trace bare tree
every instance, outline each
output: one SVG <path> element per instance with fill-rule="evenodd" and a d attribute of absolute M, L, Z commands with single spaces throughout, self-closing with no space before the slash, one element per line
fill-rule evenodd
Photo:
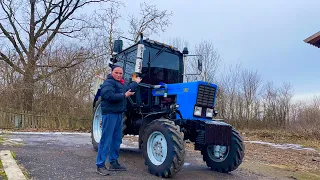
<path fill-rule="evenodd" d="M 221 61 L 220 55 L 219 55 L 217 50 L 215 49 L 212 41 L 203 41 L 196 45 L 195 48 L 195 54 L 202 56 L 200 57 L 196 57 L 188 63 L 189 69 L 189 71 L 193 71 L 193 72 L 197 73 L 197 67 L 198 67 L 197 63 L 197 59 L 201 57 L 202 65 L 202 72 L 200 76 L 196 76 L 190 77 L 190 80 L 195 80 L 195 79 L 213 83 L 213 82 L 217 81 L 215 78 L 219 66 Z"/>
<path fill-rule="evenodd" d="M 283 84 L 279 91 L 279 102 L 278 102 L 280 107 L 279 109 L 280 113 L 279 111 L 281 122 L 281 124 L 283 127 L 289 124 L 289 117 L 290 111 L 291 101 L 293 94 L 293 90 L 291 84 L 287 83 L 283 83 Z"/>
<path fill-rule="evenodd" d="M 118 38 L 119 36 L 123 34 L 123 30 L 122 32 L 118 26 L 119 22 L 121 19 L 121 14 L 119 13 L 120 7 L 125 5 L 124 4 L 119 2 L 114 2 L 116 3 L 111 3 L 110 7 L 106 8 L 103 8 L 101 13 L 97 13 L 98 15 L 97 22 L 97 26 L 99 27 L 99 31 L 98 34 L 99 38 L 102 42 L 109 56 L 112 56 L 113 50 L 113 46 L 114 40 Z"/>
<path fill-rule="evenodd" d="M 49 44 L 53 43 L 54 39 L 59 35 L 67 37 L 77 37 L 81 31 L 90 27 L 84 17 L 85 16 L 76 16 L 76 13 L 82 8 L 97 2 L 107 2 L 112 0 L 61 0 L 57 1 L 51 0 L 32 0 L 28 1 L 24 0 L 0 0 L 0 7 L 1 11 L 0 16 L 1 21 L 0 26 L 0 38 L 2 42 L 5 41 L 7 46 L 0 50 L 0 59 L 10 65 L 13 70 L 23 75 L 23 97 L 24 108 L 28 110 L 32 109 L 34 89 L 34 83 L 38 81 L 62 70 L 63 69 L 73 67 L 86 59 L 86 54 L 82 53 L 78 53 L 67 62 L 62 65 L 58 65 L 50 64 L 50 62 L 39 64 L 40 59 L 47 55 L 46 48 L 47 50 Z M 21 64 L 19 64 L 11 58 L 9 52 L 14 52 L 14 55 L 18 57 Z M 48 71 L 37 74 L 37 68 L 47 68 Z"/>
<path fill-rule="evenodd" d="M 157 34 L 160 32 L 164 32 L 166 27 L 170 25 L 169 17 L 172 16 L 172 13 L 168 13 L 167 10 L 160 11 L 155 5 L 150 5 L 146 3 L 141 3 L 140 6 L 140 13 L 141 17 L 137 17 L 133 15 L 132 14 L 129 18 L 130 28 L 129 33 L 132 37 L 135 42 L 137 42 L 141 33 L 142 33 L 146 36 L 149 36 L 153 34 Z"/>
<path fill-rule="evenodd" d="M 189 42 L 185 40 L 178 37 L 171 37 L 173 38 L 168 38 L 166 42 L 168 43 L 165 43 L 171 45 L 176 48 L 180 51 L 182 52 L 185 47 L 188 47 L 189 43 Z"/>
<path fill-rule="evenodd" d="M 110 71 L 108 64 L 110 59 L 113 55 L 114 45 L 114 40 L 118 39 L 122 34 L 123 36 L 123 32 L 118 26 L 122 18 L 121 14 L 119 12 L 120 8 L 126 5 L 120 2 L 112 2 L 110 6 L 107 8 L 103 8 L 99 11 L 96 12 L 97 16 L 95 23 L 98 28 L 96 35 L 96 37 L 94 41 L 97 43 L 100 48 L 102 52 L 99 54 L 104 54 L 103 59 L 104 57 L 104 62 L 100 67 L 97 73 L 98 74 L 104 76 Z"/>
<path fill-rule="evenodd" d="M 255 100 L 257 97 L 258 89 L 260 85 L 261 81 L 261 78 L 257 71 L 253 71 L 245 69 L 244 69 L 241 74 L 241 78 L 242 92 L 244 97 L 246 110 L 245 108 L 246 113 L 246 117 L 247 121 L 252 120 L 252 113 L 254 109 L 254 105 Z"/>
<path fill-rule="evenodd" d="M 237 111 L 240 106 L 236 106 L 237 100 L 237 99 L 240 93 L 239 90 L 239 86 L 241 85 L 240 80 L 241 69 L 242 70 L 241 64 L 236 64 L 235 66 L 231 65 L 229 65 L 222 71 L 220 71 L 224 73 L 220 76 L 220 78 L 218 82 L 219 88 L 219 92 L 217 102 L 217 107 L 219 108 L 219 112 L 221 112 L 221 117 L 224 118 L 231 120 L 240 120 Z"/>

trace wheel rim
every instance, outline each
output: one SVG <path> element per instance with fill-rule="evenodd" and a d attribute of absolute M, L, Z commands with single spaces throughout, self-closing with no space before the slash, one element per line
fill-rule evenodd
<path fill-rule="evenodd" d="M 216 162 L 220 162 L 224 161 L 227 157 L 228 156 L 230 147 L 228 146 L 213 145 L 209 145 L 207 148 L 208 155 L 210 158 L 212 160 Z"/>
<path fill-rule="evenodd" d="M 98 143 L 100 142 L 102 131 L 102 116 L 101 109 L 101 105 L 100 103 L 96 109 L 94 116 L 93 125 L 93 134 L 94 140 Z"/>
<path fill-rule="evenodd" d="M 164 136 L 161 132 L 155 131 L 149 137 L 147 143 L 147 152 L 149 160 L 155 165 L 161 165 L 166 159 L 168 146 L 167 148 L 167 142 Z"/>

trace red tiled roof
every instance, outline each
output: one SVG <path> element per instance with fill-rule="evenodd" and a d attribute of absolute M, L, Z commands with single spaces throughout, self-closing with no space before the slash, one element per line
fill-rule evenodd
<path fill-rule="evenodd" d="M 320 48 L 320 30 L 319 32 L 311 36 L 304 40 L 304 42 L 308 43 L 319 48 Z"/>

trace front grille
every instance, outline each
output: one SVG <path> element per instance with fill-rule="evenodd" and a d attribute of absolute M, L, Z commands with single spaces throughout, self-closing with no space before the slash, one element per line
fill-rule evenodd
<path fill-rule="evenodd" d="M 216 88 L 206 85 L 200 84 L 198 88 L 198 91 L 196 104 L 202 106 L 208 107 L 212 107 L 214 99 L 215 89 Z"/>
<path fill-rule="evenodd" d="M 212 124 L 206 123 L 205 128 L 205 142 L 208 144 L 216 145 L 220 145 L 227 146 L 231 144 L 232 131 L 232 127 L 229 125 Z"/>

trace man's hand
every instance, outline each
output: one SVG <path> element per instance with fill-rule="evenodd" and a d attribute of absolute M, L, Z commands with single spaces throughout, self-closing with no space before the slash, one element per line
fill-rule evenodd
<path fill-rule="evenodd" d="M 129 89 L 125 94 L 126 98 L 127 97 L 131 96 L 135 94 L 135 92 L 131 92 L 131 89 Z"/>
<path fill-rule="evenodd" d="M 141 82 L 142 78 L 140 77 L 135 77 L 134 80 L 136 82 L 139 84 Z"/>

